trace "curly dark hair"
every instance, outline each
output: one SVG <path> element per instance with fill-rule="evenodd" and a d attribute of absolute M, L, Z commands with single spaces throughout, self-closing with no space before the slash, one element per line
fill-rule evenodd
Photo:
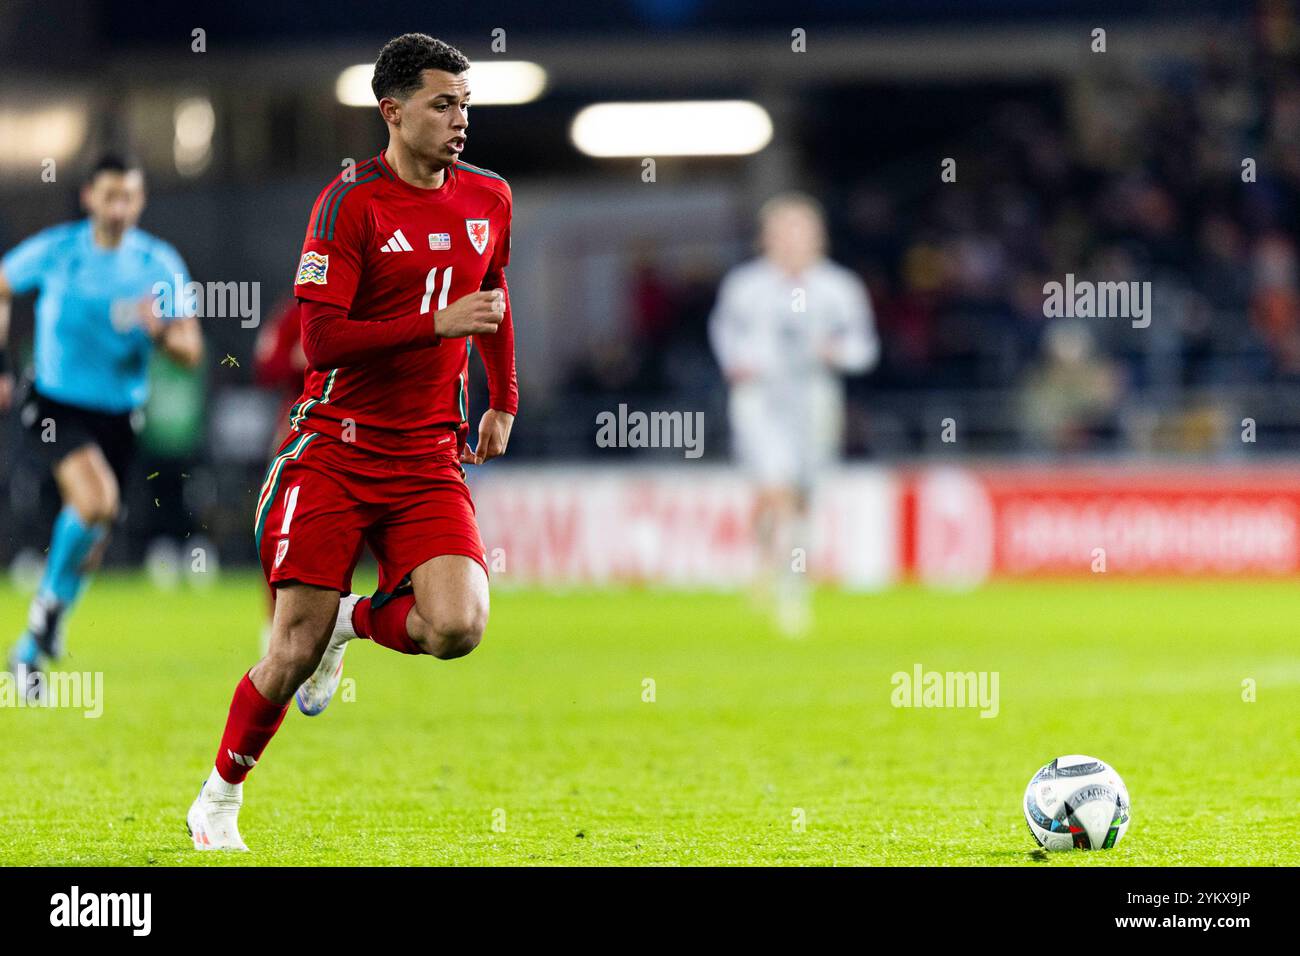
<path fill-rule="evenodd" d="M 457 49 L 442 41 L 421 33 L 407 33 L 392 39 L 385 44 L 376 62 L 371 85 L 377 101 L 387 97 L 405 99 L 422 85 L 422 71 L 432 69 L 458 74 L 468 70 L 470 61 Z"/>

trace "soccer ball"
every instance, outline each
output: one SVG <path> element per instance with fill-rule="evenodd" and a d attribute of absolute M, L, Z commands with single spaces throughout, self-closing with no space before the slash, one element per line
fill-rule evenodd
<path fill-rule="evenodd" d="M 1024 796 L 1024 812 L 1030 830 L 1040 845 L 1048 850 L 1091 849 L 1111 849 L 1124 837 L 1130 821 L 1130 801 L 1126 787 L 1117 772 L 1103 761 L 1085 755 L 1069 755 L 1057 758 L 1039 770 L 1030 781 Z"/>

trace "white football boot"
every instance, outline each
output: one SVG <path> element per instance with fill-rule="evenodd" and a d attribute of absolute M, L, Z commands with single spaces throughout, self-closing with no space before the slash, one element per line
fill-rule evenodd
<path fill-rule="evenodd" d="M 335 626 L 329 642 L 315 671 L 296 691 L 295 700 L 300 711 L 307 716 L 319 715 L 328 705 L 340 685 L 343 665 L 343 658 L 347 642 L 358 637 L 352 625 L 353 610 L 363 595 L 349 594 L 341 599 Z"/>
<path fill-rule="evenodd" d="M 214 850 L 249 851 L 238 831 L 238 813 L 242 803 L 242 783 L 231 784 L 222 779 L 215 768 L 187 813 L 186 826 L 196 850 Z"/>

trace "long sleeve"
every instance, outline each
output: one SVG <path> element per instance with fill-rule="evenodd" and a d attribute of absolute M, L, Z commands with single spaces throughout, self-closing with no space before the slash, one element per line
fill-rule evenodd
<path fill-rule="evenodd" d="M 842 295 L 842 310 L 835 325 L 832 340 L 835 347 L 835 365 L 840 371 L 852 374 L 865 372 L 873 368 L 879 359 L 880 343 L 875 328 L 874 314 L 869 295 L 864 285 L 857 276 L 845 273 Z"/>
<path fill-rule="evenodd" d="M 762 362 L 758 341 L 758 332 L 744 306 L 744 279 L 739 268 L 727 274 L 720 286 L 716 302 L 708 321 L 708 335 L 716 358 L 725 377 L 730 378 L 736 375 L 752 374 L 762 371 L 766 364 Z"/>
<path fill-rule="evenodd" d="M 308 364 L 313 370 L 321 371 L 361 364 L 401 348 L 423 348 L 436 347 L 440 341 L 434 330 L 434 315 L 415 313 L 390 321 L 370 321 L 352 320 L 341 307 L 308 299 L 301 299 L 302 345 Z"/>
<path fill-rule="evenodd" d="M 484 292 L 501 288 L 505 297 L 505 315 L 496 332 L 491 335 L 473 336 L 473 343 L 481 355 L 486 374 L 490 408 L 516 416 L 518 410 L 519 396 L 516 369 L 512 313 L 505 271 L 509 258 L 510 235 L 508 230 L 498 244 L 492 263 L 480 287 Z"/>

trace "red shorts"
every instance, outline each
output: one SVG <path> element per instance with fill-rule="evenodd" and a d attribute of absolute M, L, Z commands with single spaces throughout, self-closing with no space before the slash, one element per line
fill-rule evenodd
<path fill-rule="evenodd" d="M 255 510 L 255 535 L 264 572 L 271 587 L 294 581 L 347 592 L 363 546 L 368 545 L 379 563 L 379 593 L 392 593 L 407 574 L 429 559 L 443 555 L 465 555 L 487 568 L 473 504 L 459 460 L 458 442 L 450 431 L 445 450 L 415 459 L 384 458 L 317 432 L 302 432 L 289 435 L 270 465 Z"/>

